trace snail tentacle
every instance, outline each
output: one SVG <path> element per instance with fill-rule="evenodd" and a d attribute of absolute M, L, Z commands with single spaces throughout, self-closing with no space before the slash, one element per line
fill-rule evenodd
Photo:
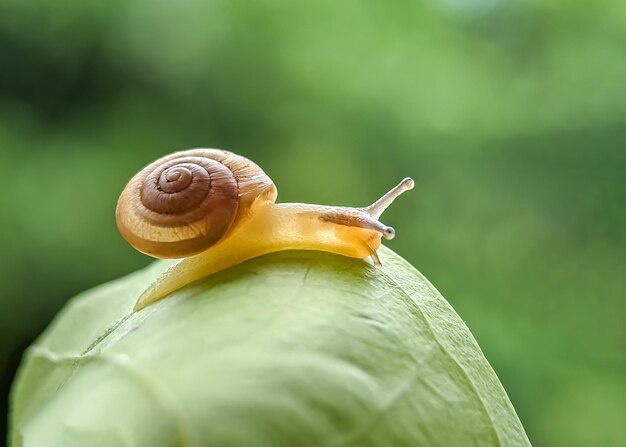
<path fill-rule="evenodd" d="M 381 215 L 394 201 L 394 200 L 404 192 L 414 188 L 414 181 L 409 176 L 400 182 L 400 183 L 385 194 L 379 199 L 371 205 L 364 209 L 373 219 L 378 219 Z"/>

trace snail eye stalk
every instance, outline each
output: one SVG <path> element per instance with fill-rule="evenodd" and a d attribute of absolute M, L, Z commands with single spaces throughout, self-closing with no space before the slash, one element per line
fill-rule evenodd
<path fill-rule="evenodd" d="M 382 214 L 394 201 L 394 200 L 404 192 L 414 188 L 414 180 L 408 177 L 400 182 L 397 186 L 393 188 L 371 205 L 365 209 L 366 211 L 372 218 L 377 220 Z"/>

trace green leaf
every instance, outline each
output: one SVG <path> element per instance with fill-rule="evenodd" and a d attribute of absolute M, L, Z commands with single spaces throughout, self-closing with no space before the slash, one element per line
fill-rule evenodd
<path fill-rule="evenodd" d="M 528 439 L 500 383 L 464 323 L 430 283 L 411 266 L 388 249 L 380 250 L 384 267 L 378 271 L 366 262 L 318 252 L 284 252 L 258 258 L 200 281 L 139 312 L 130 313 L 137 295 L 169 262 L 159 262 L 142 271 L 87 292 L 72 300 L 26 355 L 12 393 L 11 446 L 340 446 L 412 446 L 529 445 Z"/>

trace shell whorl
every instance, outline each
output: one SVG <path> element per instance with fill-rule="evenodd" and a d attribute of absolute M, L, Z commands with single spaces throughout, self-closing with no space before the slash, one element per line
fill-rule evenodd
<path fill-rule="evenodd" d="M 235 222 L 244 215 L 258 198 L 273 202 L 276 197 L 276 190 L 271 180 L 258 166 L 245 158 L 226 151 L 211 149 L 193 149 L 170 154 L 148 165 L 130 180 L 119 199 L 116 214 L 118 227 L 123 237 L 138 250 L 152 256 L 162 258 L 176 258 L 189 256 L 204 251 L 224 236 Z"/>

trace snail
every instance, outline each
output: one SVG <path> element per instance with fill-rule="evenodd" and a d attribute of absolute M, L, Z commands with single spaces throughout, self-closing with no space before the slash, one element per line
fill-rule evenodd
<path fill-rule="evenodd" d="M 214 149 L 191 149 L 170 154 L 148 165 L 131 179 L 119 197 L 116 212 L 117 225 L 121 235 L 136 249 L 155 258 L 184 258 L 168 269 L 142 293 L 133 310 L 139 310 L 196 280 L 263 254 L 290 249 L 319 250 L 357 258 L 371 257 L 376 268 L 381 266 L 377 253 L 382 238 L 393 239 L 396 231 L 378 220 L 383 211 L 403 192 L 414 187 L 413 179 L 406 178 L 370 206 L 359 208 L 292 203 L 276 203 L 277 189 L 272 181 L 259 166 L 246 158 L 227 151 Z"/>

